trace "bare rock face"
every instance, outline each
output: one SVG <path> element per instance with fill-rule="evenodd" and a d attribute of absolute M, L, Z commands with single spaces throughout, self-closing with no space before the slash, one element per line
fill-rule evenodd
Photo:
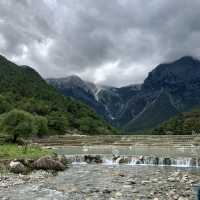
<path fill-rule="evenodd" d="M 10 169 L 11 172 L 19 174 L 20 173 L 26 173 L 28 170 L 26 166 L 24 165 L 19 161 L 11 161 L 9 165 Z"/>
<path fill-rule="evenodd" d="M 44 170 L 48 170 L 63 171 L 65 168 L 64 164 L 63 164 L 59 161 L 55 160 L 49 156 L 44 156 L 46 157 L 42 157 L 34 162 L 33 164 L 33 168 L 39 170 L 39 169 Z"/>

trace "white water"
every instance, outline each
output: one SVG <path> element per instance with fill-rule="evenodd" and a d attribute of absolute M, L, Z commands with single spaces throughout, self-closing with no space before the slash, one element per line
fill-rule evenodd
<path fill-rule="evenodd" d="M 148 165 L 153 166 L 166 166 L 183 167 L 187 168 L 192 167 L 199 167 L 200 161 L 200 159 L 198 158 L 181 158 L 183 157 L 175 158 L 168 158 L 170 157 L 164 158 L 160 157 L 160 158 L 152 156 L 127 156 L 129 157 L 123 156 L 118 157 L 120 158 L 115 159 L 114 160 L 112 155 L 94 155 L 90 154 L 91 157 L 94 158 L 97 156 L 101 158 L 102 162 L 101 164 L 106 165 L 119 165 L 121 164 L 133 166 L 138 165 L 144 166 Z M 66 158 L 70 160 L 71 160 L 72 164 L 76 165 L 77 164 L 88 164 L 88 163 L 85 159 L 85 155 L 66 155 Z M 91 164 L 95 164 L 96 163 L 92 161 Z"/>

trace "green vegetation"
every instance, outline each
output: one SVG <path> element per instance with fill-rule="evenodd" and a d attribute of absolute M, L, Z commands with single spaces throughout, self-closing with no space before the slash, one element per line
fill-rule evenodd
<path fill-rule="evenodd" d="M 15 159 L 19 159 L 23 158 L 30 159 L 36 159 L 42 156 L 47 155 L 51 155 L 52 153 L 52 151 L 51 150 L 43 149 L 38 146 L 18 146 L 14 144 L 3 144 L 5 145 L 0 145 L 0 160 L 3 159 L 9 159 L 7 160 Z"/>
<path fill-rule="evenodd" d="M 48 122 L 46 118 L 41 116 L 35 115 L 35 116 L 25 111 L 14 109 L 3 115 L 1 121 L 1 128 L 0 126 L 3 135 L 7 136 L 13 143 L 16 143 L 18 137 L 27 138 L 28 138 L 35 135 L 40 136 L 47 134 L 48 128 Z"/>
<path fill-rule="evenodd" d="M 195 108 L 197 109 L 193 109 L 191 112 L 187 112 L 177 115 L 179 116 L 174 117 L 163 123 L 152 131 L 155 134 L 169 134 L 178 135 L 195 134 L 193 133 L 199 134 L 200 132 L 200 110 L 199 108 Z"/>
<path fill-rule="evenodd" d="M 116 130 L 109 125 L 100 118 L 86 105 L 61 95 L 51 86 L 46 83 L 40 76 L 40 75 L 31 68 L 26 66 L 19 66 L 9 61 L 1 55 L 0 58 L 0 123 L 1 133 L 11 136 L 14 142 L 19 137 L 24 137 L 26 138 L 33 135 L 42 136 L 48 134 L 64 134 L 68 130 L 78 129 L 82 134 L 115 134 Z"/>
<path fill-rule="evenodd" d="M 23 138 L 28 138 L 28 137 L 37 133 L 37 129 L 33 115 L 27 112 L 18 110 L 13 110 L 9 112 L 5 114 L 5 115 L 1 121 L 1 129 L 3 133 L 9 136 L 10 136 L 11 139 L 15 144 L 19 136 L 21 136 Z"/>

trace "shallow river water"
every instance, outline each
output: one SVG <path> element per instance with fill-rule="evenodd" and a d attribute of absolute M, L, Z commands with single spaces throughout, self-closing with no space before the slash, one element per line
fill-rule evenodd
<path fill-rule="evenodd" d="M 0 184 L 0 199 L 9 200 L 56 200 L 118 200 L 144 200 L 148 199 L 159 200 L 192 200 L 196 199 L 196 193 L 195 189 L 200 183 L 200 168 L 196 165 L 190 167 L 191 157 L 182 157 L 185 155 L 189 156 L 186 151 L 181 151 L 185 154 L 179 154 L 177 156 L 190 161 L 189 162 L 180 166 L 178 165 L 169 166 L 145 164 L 137 165 L 139 164 L 122 163 L 124 164 L 113 163 L 108 161 L 111 157 L 113 153 L 121 154 L 125 154 L 130 157 L 139 156 L 141 152 L 137 155 L 125 152 L 118 148 L 117 150 L 112 148 L 108 151 L 106 148 L 102 148 L 103 150 L 87 147 L 76 148 L 60 148 L 56 150 L 60 154 L 64 154 L 68 157 L 79 158 L 78 162 L 73 162 L 69 169 L 63 172 L 61 172 L 56 176 L 49 175 L 49 176 L 38 178 L 34 178 L 34 174 L 29 177 L 19 176 L 12 179 L 18 181 L 17 185 L 15 181 L 10 184 Z M 89 154 L 93 155 L 99 153 L 105 160 L 100 164 L 87 164 L 80 159 L 85 155 Z M 164 155 L 160 152 L 159 158 L 163 158 L 170 155 Z M 198 156 L 195 153 L 193 157 Z M 176 159 L 174 155 L 172 159 Z M 5 176 L 2 180 L 5 178 L 4 182 L 6 182 Z M 195 159 L 198 163 L 198 158 Z"/>
<path fill-rule="evenodd" d="M 195 199 L 195 193 L 192 187 L 200 181 L 200 174 L 198 169 L 189 169 L 170 167 L 135 166 L 119 165 L 119 166 L 93 165 L 82 165 L 74 165 L 64 172 L 59 173 L 57 176 L 51 176 L 47 178 L 31 182 L 3 188 L 0 188 L 0 199 L 25 200 L 46 200 L 50 199 L 55 200 L 83 200 L 104 200 L 108 199 L 112 200 L 116 199 L 125 200 L 129 200 L 139 199 L 143 200 L 148 199 Z"/>

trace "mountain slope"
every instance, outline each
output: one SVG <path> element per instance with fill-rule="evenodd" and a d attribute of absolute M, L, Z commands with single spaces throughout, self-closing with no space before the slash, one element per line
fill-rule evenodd
<path fill-rule="evenodd" d="M 12 108 L 16 108 L 24 110 L 35 114 L 44 116 L 48 119 L 48 123 L 50 131 L 58 134 L 65 131 L 67 129 L 77 129 L 82 132 L 90 134 L 107 134 L 114 133 L 115 130 L 98 117 L 89 107 L 79 102 L 72 100 L 61 95 L 51 86 L 47 84 L 45 80 L 43 80 L 39 74 L 31 68 L 26 66 L 19 66 L 9 61 L 1 55 L 0 57 L 0 95 L 6 98 L 10 104 Z M 60 127 L 65 128 L 60 130 Z"/>
<path fill-rule="evenodd" d="M 125 129 L 130 131 L 155 127 L 157 125 L 173 116 L 178 112 L 186 111 L 200 104 L 200 61 L 192 57 L 187 56 L 175 61 L 170 63 L 158 65 L 148 76 L 144 82 L 141 89 L 140 94 L 134 97 L 132 101 L 129 101 L 128 112 L 132 112 L 138 106 L 133 106 L 132 102 L 137 101 L 138 98 L 143 99 L 144 105 L 136 115 L 132 115 L 133 120 L 132 120 L 125 125 Z M 166 105 L 166 98 L 158 99 L 160 98 L 159 94 L 161 91 L 168 94 L 169 100 Z M 152 102 L 156 102 L 159 101 L 159 106 L 154 106 L 155 108 L 153 112 L 151 106 L 149 106 Z M 154 119 L 159 112 L 161 116 L 150 126 L 146 126 L 151 124 L 152 118 Z M 146 120 L 142 122 L 143 126 L 138 125 L 138 121 Z M 165 111 L 171 110 L 170 114 Z M 174 107 L 175 111 L 172 111 Z M 143 114 L 143 109 L 145 111 Z M 141 116 L 138 118 L 137 116 Z"/>
<path fill-rule="evenodd" d="M 130 132 L 139 130 L 143 130 L 155 127 L 160 123 L 181 112 L 189 110 L 195 106 L 200 104 L 200 61 L 190 56 L 185 56 L 173 62 L 158 65 L 155 69 L 150 72 L 142 85 L 134 85 L 118 88 L 106 86 L 101 86 L 86 82 L 77 77 L 76 78 L 80 81 L 74 81 L 70 78 L 65 78 L 69 80 L 66 82 L 61 79 L 53 79 L 48 82 L 64 95 L 69 96 L 84 102 L 88 105 L 93 108 L 93 110 L 115 126 Z"/>
<path fill-rule="evenodd" d="M 46 79 L 47 83 L 55 87 L 59 92 L 65 96 L 74 98 L 75 99 L 83 102 L 90 106 L 92 108 L 103 116 L 105 117 L 104 113 L 106 113 L 106 111 L 104 107 L 100 104 L 99 105 L 98 100 L 96 95 L 98 92 L 99 88 L 95 85 L 94 84 L 85 82 L 77 76 L 68 76 L 70 77 L 55 79 Z"/>
<path fill-rule="evenodd" d="M 168 94 L 161 92 L 161 93 L 158 98 L 157 98 L 147 106 L 145 108 L 142 112 L 127 124 L 124 128 L 124 130 L 128 132 L 131 131 L 133 132 L 138 130 L 149 129 L 164 121 L 172 116 L 176 115 L 178 112 L 175 107 L 171 104 Z"/>
<path fill-rule="evenodd" d="M 111 123 L 117 126 L 118 120 L 123 113 L 127 100 L 135 94 L 140 90 L 140 85 L 133 85 L 125 87 L 119 88 L 112 87 L 101 85 L 96 84 L 84 81 L 77 76 L 70 76 L 65 78 L 51 79 L 46 80 L 49 84 L 56 88 L 59 92 L 65 96 L 71 97 L 85 103 L 93 109 L 97 113 L 105 119 Z"/>

